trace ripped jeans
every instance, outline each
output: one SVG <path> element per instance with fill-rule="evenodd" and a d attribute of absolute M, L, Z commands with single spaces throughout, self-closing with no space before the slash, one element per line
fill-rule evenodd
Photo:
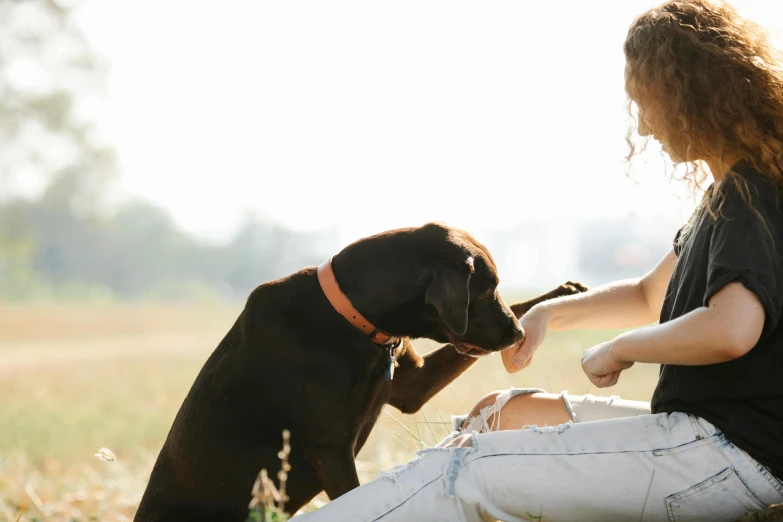
<path fill-rule="evenodd" d="M 563 390 L 560 394 L 572 422 L 586 422 L 641 415 L 650 413 L 650 406 L 648 402 L 625 400 L 616 396 L 600 397 L 590 395 L 574 396 Z M 510 399 L 519 395 L 538 393 L 545 393 L 543 389 L 533 388 L 511 388 L 498 395 L 494 404 L 484 407 L 477 416 L 470 418 L 466 415 L 452 416 L 452 429 L 464 433 L 496 431 L 500 424 L 501 410 Z M 441 446 L 449 441 L 448 437 L 438 445 Z M 458 434 L 452 433 L 452 438 Z"/>
<path fill-rule="evenodd" d="M 441 447 L 463 432 L 457 431 L 437 446 L 419 451 L 413 460 L 388 471 L 317 510 L 291 519 L 297 522 L 446 521 L 540 521 L 549 522 L 602 521 L 734 521 L 749 513 L 783 501 L 783 484 L 764 467 L 726 439 L 722 432 L 705 420 L 686 413 L 644 413 L 644 403 L 630 404 L 619 399 L 579 398 L 563 395 L 574 421 L 558 426 L 472 434 L 472 444 L 465 447 Z M 592 415 L 604 418 L 600 420 L 584 420 Z M 541 390 L 522 390 L 514 394 Z M 465 419 L 456 418 L 459 426 Z"/>

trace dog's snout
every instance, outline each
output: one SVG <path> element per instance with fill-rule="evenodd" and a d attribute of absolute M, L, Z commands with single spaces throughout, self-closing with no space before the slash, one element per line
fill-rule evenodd
<path fill-rule="evenodd" d="M 524 340 L 525 335 L 524 331 L 519 323 L 516 323 L 514 329 L 514 342 L 515 344 L 520 342 Z"/>

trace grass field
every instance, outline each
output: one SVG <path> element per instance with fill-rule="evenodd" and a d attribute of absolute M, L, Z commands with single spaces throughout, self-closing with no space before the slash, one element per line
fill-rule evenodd
<path fill-rule="evenodd" d="M 180 404 L 204 361 L 234 321 L 240 306 L 157 306 L 63 307 L 43 306 L 0 307 L 0 521 L 131 521 L 156 455 Z M 497 355 L 484 359 L 438 395 L 416 415 L 403 415 L 388 406 L 356 462 L 362 483 L 375 477 L 378 471 L 410 459 L 416 449 L 433 444 L 448 433 L 449 415 L 463 413 L 489 391 L 516 386 L 601 395 L 615 394 L 631 399 L 649 400 L 657 377 L 657 365 L 638 365 L 624 373 L 618 385 L 608 391 L 591 388 L 579 365 L 582 350 L 617 333 L 605 332 L 552 332 L 526 371 L 508 376 Z M 104 446 L 117 456 L 115 461 L 101 461 L 93 455 Z M 421 353 L 437 347 L 432 342 L 415 343 Z"/>

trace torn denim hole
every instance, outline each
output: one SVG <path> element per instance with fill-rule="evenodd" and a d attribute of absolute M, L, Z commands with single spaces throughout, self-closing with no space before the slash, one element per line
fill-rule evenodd
<path fill-rule="evenodd" d="M 465 424 L 469 415 L 467 414 L 462 414 L 460 415 L 452 415 L 451 418 L 452 432 L 459 432 Z"/>
<path fill-rule="evenodd" d="M 500 417 L 502 409 L 511 398 L 519 395 L 535 393 L 545 393 L 544 390 L 537 388 L 512 388 L 498 394 L 494 403 L 483 407 L 476 416 L 467 418 L 462 425 L 462 432 L 465 433 L 473 432 L 486 433 L 490 431 L 496 431 L 500 425 Z"/>
<path fill-rule="evenodd" d="M 563 401 L 567 411 L 570 417 L 573 422 L 577 422 L 577 416 L 572 404 L 568 397 L 568 390 L 561 390 L 560 395 Z"/>
<path fill-rule="evenodd" d="M 378 472 L 377 479 L 387 479 L 392 481 L 402 494 L 402 487 L 398 480 L 399 476 L 402 472 L 416 467 L 419 461 L 418 456 L 413 460 L 404 464 L 397 464 L 391 469 L 387 471 L 381 470 Z"/>
<path fill-rule="evenodd" d="M 543 434 L 561 434 L 569 428 L 570 428 L 573 423 L 571 420 L 567 422 L 556 426 L 546 426 L 528 425 L 523 427 L 523 429 L 528 429 L 534 433 Z"/>
<path fill-rule="evenodd" d="M 465 455 L 470 452 L 475 451 L 473 448 L 460 447 L 455 449 L 445 468 L 443 474 L 445 486 L 445 495 L 449 498 L 454 499 L 454 485 L 456 480 Z"/>
<path fill-rule="evenodd" d="M 435 452 L 449 452 L 452 453 L 443 470 L 443 476 L 445 487 L 445 493 L 448 498 L 454 498 L 454 486 L 465 455 L 475 452 L 478 448 L 478 444 L 477 437 L 478 433 L 473 431 L 470 438 L 471 442 L 471 447 L 450 447 L 446 448 L 440 447 L 425 448 L 416 452 L 416 456 L 423 455 Z"/>
<path fill-rule="evenodd" d="M 619 400 L 619 396 L 615 395 L 607 397 L 603 396 L 595 396 L 591 394 L 584 394 L 584 401 L 588 403 L 599 403 L 608 405 L 612 405 L 615 400 Z"/>
<path fill-rule="evenodd" d="M 456 438 L 463 434 L 459 431 L 452 431 L 449 435 L 439 442 L 437 443 L 435 447 L 442 447 L 448 444 Z"/>

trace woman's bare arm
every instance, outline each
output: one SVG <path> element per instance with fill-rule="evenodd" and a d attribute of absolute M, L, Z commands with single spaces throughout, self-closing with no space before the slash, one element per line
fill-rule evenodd
<path fill-rule="evenodd" d="M 652 271 L 640 278 L 612 283 L 584 293 L 546 301 L 535 306 L 522 317 L 520 322 L 525 332 L 525 337 L 522 343 L 501 352 L 501 356 L 504 366 L 508 372 L 513 373 L 525 368 L 530 362 L 535 351 L 543 341 L 548 329 L 563 330 L 582 328 L 624 328 L 649 324 L 659 319 L 663 301 L 677 258 L 671 250 Z"/>
<path fill-rule="evenodd" d="M 671 250 L 653 270 L 641 278 L 620 281 L 606 285 L 584 293 L 552 300 L 537 305 L 538 312 L 546 315 L 548 328 L 555 330 L 624 328 L 644 325 L 654 322 L 659 318 L 667 287 L 676 263 L 676 255 Z"/>

